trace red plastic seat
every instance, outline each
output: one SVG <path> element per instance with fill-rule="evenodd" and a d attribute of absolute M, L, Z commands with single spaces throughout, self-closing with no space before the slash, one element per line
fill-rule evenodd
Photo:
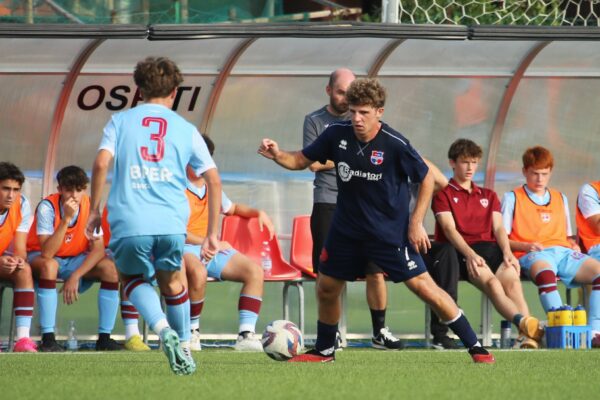
<path fill-rule="evenodd" d="M 312 254 L 313 242 L 310 227 L 310 215 L 301 215 L 295 217 L 293 220 L 291 239 L 290 256 L 290 264 L 297 269 L 308 276 L 316 279 L 316 274 L 314 271 L 312 259 Z"/>
<path fill-rule="evenodd" d="M 261 233 L 257 218 L 243 218 L 236 216 L 226 216 L 222 221 L 221 239 L 228 242 L 237 250 L 260 264 L 262 245 L 263 241 L 268 241 L 270 246 L 272 265 L 271 276 L 265 276 L 265 281 L 284 281 L 298 279 L 302 276 L 301 272 L 283 259 L 280 246 L 276 235 L 270 240 L 266 229 Z"/>

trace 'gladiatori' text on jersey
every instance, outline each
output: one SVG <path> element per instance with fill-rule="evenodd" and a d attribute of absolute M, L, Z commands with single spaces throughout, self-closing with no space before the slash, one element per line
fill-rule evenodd
<path fill-rule="evenodd" d="M 363 240 L 375 240 L 394 245 L 403 246 L 407 244 L 410 193 L 408 180 L 414 183 L 422 182 L 428 171 L 428 167 L 406 138 L 386 124 L 382 122 L 380 130 L 370 142 L 365 143 L 358 141 L 350 122 L 343 122 L 330 125 L 310 146 L 302 150 L 304 156 L 313 161 L 324 163 L 331 159 L 336 165 L 338 190 L 337 205 L 332 225 L 350 237 Z"/>
<path fill-rule="evenodd" d="M 104 129 L 104 135 L 99 149 L 105 149 L 114 155 L 114 168 L 112 184 L 107 204 L 112 239 L 144 235 L 168 235 L 185 234 L 189 211 L 189 205 L 184 192 L 187 185 L 185 167 L 188 163 L 198 175 L 216 167 L 201 136 L 195 127 L 176 113 L 164 106 L 156 104 L 144 104 L 124 112 L 114 114 Z"/>

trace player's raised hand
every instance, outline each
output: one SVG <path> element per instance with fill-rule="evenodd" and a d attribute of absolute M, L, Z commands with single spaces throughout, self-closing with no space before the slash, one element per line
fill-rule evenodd
<path fill-rule="evenodd" d="M 64 218 L 67 219 L 71 220 L 75 215 L 79 207 L 78 201 L 73 197 L 68 198 L 63 204 L 63 206 Z"/>
<path fill-rule="evenodd" d="M 257 152 L 264 157 L 270 159 L 274 159 L 279 152 L 279 148 L 277 142 L 274 141 L 268 138 L 264 138 L 261 142 Z"/>

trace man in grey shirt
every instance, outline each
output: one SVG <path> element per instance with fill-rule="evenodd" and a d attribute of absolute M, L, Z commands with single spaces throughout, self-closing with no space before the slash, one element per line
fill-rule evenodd
<path fill-rule="evenodd" d="M 308 168 L 315 173 L 313 207 L 311 218 L 311 230 L 313 241 L 313 269 L 318 274 L 319 256 L 331 224 L 337 201 L 337 191 L 336 172 L 332 161 L 328 160 L 324 165 L 316 161 Z M 348 120 L 348 104 L 345 97 L 346 90 L 356 76 L 348 69 L 342 68 L 334 71 L 330 76 L 326 90 L 329 100 L 328 104 L 306 116 L 303 128 L 303 147 L 309 146 L 329 125 Z M 373 332 L 372 347 L 384 350 L 399 350 L 404 347 L 401 341 L 393 336 L 385 324 L 385 317 L 387 302 L 387 289 L 383 273 L 375 264 L 369 264 L 365 267 L 367 300 L 371 313 Z"/>

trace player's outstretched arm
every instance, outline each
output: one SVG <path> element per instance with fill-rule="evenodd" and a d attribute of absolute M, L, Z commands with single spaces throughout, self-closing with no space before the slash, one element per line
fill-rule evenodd
<path fill-rule="evenodd" d="M 314 162 L 305 157 L 301 151 L 297 151 L 291 152 L 280 150 L 277 142 L 267 138 L 262 140 L 257 152 L 265 158 L 271 159 L 284 168 L 292 170 L 300 170 L 306 168 Z"/>
<path fill-rule="evenodd" d="M 94 231 L 97 231 L 101 225 L 101 214 L 99 209 L 103 188 L 106 181 L 107 173 L 113 158 L 113 156 L 109 151 L 102 149 L 98 153 L 94 162 L 92 172 L 91 187 L 90 212 L 86 228 L 86 235 L 88 239 L 93 240 L 101 237 L 94 235 Z"/>

